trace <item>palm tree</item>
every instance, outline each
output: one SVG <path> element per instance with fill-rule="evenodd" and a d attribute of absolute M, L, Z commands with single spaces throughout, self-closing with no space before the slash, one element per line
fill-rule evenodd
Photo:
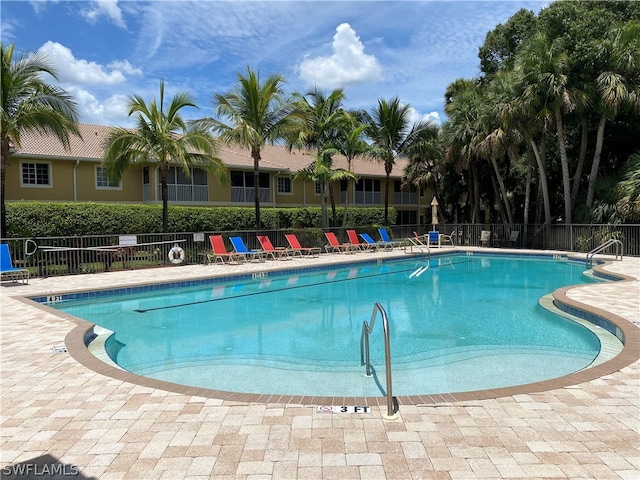
<path fill-rule="evenodd" d="M 429 121 L 422 120 L 410 125 L 411 106 L 401 104 L 399 98 L 395 97 L 389 101 L 382 99 L 378 99 L 378 104 L 367 117 L 368 126 L 367 133 L 373 142 L 377 150 L 377 157 L 383 162 L 386 176 L 384 222 L 388 225 L 388 213 L 390 176 L 397 157 L 406 156 L 406 151 L 416 142 L 422 141 L 422 133 L 426 130 L 434 128 Z"/>
<path fill-rule="evenodd" d="M 425 131 L 425 136 L 424 141 L 415 143 L 407 152 L 409 158 L 409 162 L 405 167 L 402 178 L 402 187 L 414 187 L 417 193 L 422 189 L 426 190 L 429 187 L 433 187 L 434 195 L 442 200 L 441 191 L 439 191 L 440 180 L 442 179 L 441 168 L 441 161 L 444 157 L 444 152 L 436 129 Z M 418 199 L 418 208 L 419 206 L 419 195 L 417 195 Z"/>
<path fill-rule="evenodd" d="M 550 199 L 546 171 L 546 159 L 545 138 L 550 120 L 548 109 L 529 96 L 525 96 L 523 91 L 526 87 L 525 76 L 519 67 L 514 71 L 512 77 L 513 96 L 503 104 L 500 113 L 503 122 L 507 124 L 521 136 L 527 149 L 527 155 L 535 158 L 538 169 L 539 187 L 542 198 L 545 218 L 544 223 L 548 226 L 551 222 L 551 212 Z M 528 209 L 524 209 L 527 216 Z"/>
<path fill-rule="evenodd" d="M 483 131 L 476 148 L 481 155 L 490 161 L 500 190 L 497 200 L 502 207 L 509 225 L 513 224 L 512 207 L 498 160 L 509 159 L 514 165 L 517 161 L 520 144 L 522 137 L 518 131 L 508 121 L 508 116 L 503 115 L 506 106 L 514 98 L 516 85 L 514 72 L 509 70 L 502 70 L 494 75 L 483 87 L 483 101 L 480 105 L 480 118 L 482 122 Z M 506 167 L 510 167 L 509 161 Z"/>
<path fill-rule="evenodd" d="M 361 122 L 361 116 L 356 113 L 347 113 L 348 127 L 342 131 L 335 143 L 335 150 L 346 158 L 347 162 L 347 171 L 352 172 L 352 162 L 359 157 L 366 157 L 372 154 L 372 147 L 365 141 L 364 136 L 365 132 L 369 125 Z M 347 192 L 343 214 L 342 227 L 345 228 L 347 220 L 347 211 L 349 203 L 349 196 Z M 351 183 L 349 178 L 346 185 Z M 348 192 L 351 189 L 347 188 Z"/>
<path fill-rule="evenodd" d="M 225 94 L 214 93 L 215 113 L 230 123 L 225 123 L 219 120 L 205 119 L 201 121 L 211 126 L 224 142 L 238 144 L 249 149 L 254 163 L 254 197 L 256 229 L 261 229 L 259 190 L 260 159 L 262 147 L 266 144 L 289 138 L 292 130 L 296 128 L 294 113 L 294 104 L 292 100 L 284 98 L 283 85 L 285 80 L 279 75 L 270 75 L 262 82 L 258 73 L 247 67 L 245 74 L 238 74 L 238 82 L 235 89 Z"/>
<path fill-rule="evenodd" d="M 622 179 L 615 188 L 615 195 L 617 199 L 616 209 L 620 211 L 626 222 L 640 222 L 640 153 L 636 153 L 630 157 L 625 167 Z"/>
<path fill-rule="evenodd" d="M 586 203 L 587 207 L 592 207 L 594 198 L 595 187 L 599 166 L 605 127 L 607 119 L 613 120 L 621 109 L 626 107 L 637 113 L 640 109 L 640 85 L 633 81 L 633 77 L 637 77 L 640 70 L 640 22 L 634 21 L 614 30 L 601 46 L 599 56 L 607 62 L 609 68 L 597 77 L 596 82 L 599 95 L 599 109 L 601 113 L 596 138 L 596 144 L 589 181 Z"/>
<path fill-rule="evenodd" d="M 322 154 L 317 153 L 314 162 L 294 175 L 294 180 L 310 180 L 316 182 L 320 185 L 321 190 L 320 194 L 321 198 L 321 205 L 323 228 L 327 228 L 329 224 L 326 199 L 329 187 L 332 183 L 344 180 L 355 180 L 355 175 L 347 170 L 341 169 L 333 169 L 331 155 L 338 153 L 333 149 L 329 148 L 324 150 Z"/>
<path fill-rule="evenodd" d="M 160 178 L 163 209 L 163 233 L 168 233 L 168 173 L 171 166 L 181 167 L 186 175 L 190 175 L 190 169 L 196 167 L 212 172 L 223 182 L 227 180 L 228 172 L 222 160 L 216 157 L 217 147 L 215 140 L 206 130 L 196 125 L 188 127 L 180 114 L 181 109 L 188 107 L 198 108 L 193 96 L 187 92 L 177 92 L 165 109 L 165 83 L 161 80 L 159 103 L 154 98 L 148 105 L 138 94 L 128 97 L 129 116 L 136 114 L 136 129 L 114 128 L 105 141 L 103 157 L 103 164 L 112 179 L 119 180 L 127 169 L 157 164 Z"/>
<path fill-rule="evenodd" d="M 519 56 L 517 63 L 522 70 L 526 78 L 525 97 L 528 97 L 530 103 L 536 103 L 545 106 L 552 113 L 556 128 L 557 140 L 561 164 L 565 215 L 564 222 L 571 223 L 572 213 L 569 165 L 565 141 L 563 118 L 564 114 L 573 111 L 576 107 L 576 102 L 569 84 L 568 53 L 563 49 L 559 40 L 550 41 L 545 34 L 540 33 L 525 44 Z"/>
<path fill-rule="evenodd" d="M 478 153 L 474 147 L 480 134 L 479 108 L 482 101 L 478 84 L 474 81 L 458 79 L 448 86 L 445 95 L 445 112 L 450 119 L 442 127 L 442 139 L 445 151 L 445 158 L 455 166 L 456 170 L 469 172 L 470 178 L 468 182 L 472 207 L 470 221 L 474 223 L 480 221 L 480 185 L 478 169 Z"/>
<path fill-rule="evenodd" d="M 295 136 L 290 139 L 290 149 L 294 146 L 310 148 L 315 148 L 318 158 L 322 158 L 327 167 L 331 169 L 331 155 L 324 155 L 325 150 L 334 147 L 339 137 L 348 127 L 348 115 L 341 105 L 345 97 L 343 89 L 337 89 L 331 92 L 328 96 L 316 88 L 303 95 L 297 92 L 293 95 L 295 103 L 296 114 L 301 121 L 299 130 L 292 132 Z M 326 185 L 329 191 L 331 201 L 334 224 L 336 220 L 335 198 L 331 182 Z"/>
<path fill-rule="evenodd" d="M 81 136 L 77 125 L 78 117 L 75 104 L 67 93 L 58 87 L 48 84 L 42 77 L 43 73 L 57 79 L 56 70 L 46 55 L 40 52 L 24 54 L 14 59 L 14 45 L 5 46 L 0 43 L 0 53 L 2 64 L 0 74 L 1 87 L 0 122 L 1 163 L 0 182 L 0 203 L 1 209 L 0 238 L 5 238 L 7 234 L 5 199 L 6 166 L 13 149 L 20 147 L 21 135 L 30 132 L 53 135 L 68 149 L 71 135 Z"/>

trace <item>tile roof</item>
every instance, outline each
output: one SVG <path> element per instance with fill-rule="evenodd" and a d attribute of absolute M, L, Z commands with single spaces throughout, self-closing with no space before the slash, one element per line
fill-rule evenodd
<path fill-rule="evenodd" d="M 22 156 L 56 158 L 66 158 L 74 160 L 101 161 L 102 151 L 102 146 L 105 139 L 112 127 L 86 124 L 79 124 L 82 139 L 75 136 L 70 137 L 70 147 L 67 151 L 60 142 L 52 135 L 43 135 L 31 132 L 22 135 L 20 147 L 17 154 Z M 264 171 L 296 172 L 306 167 L 313 162 L 313 152 L 306 150 L 299 150 L 295 149 L 290 152 L 286 147 L 275 145 L 266 145 L 262 147 L 260 167 Z M 219 155 L 229 168 L 253 168 L 253 160 L 248 149 L 235 145 L 225 145 L 220 148 Z M 385 177 L 384 166 L 379 162 L 368 159 L 359 158 L 352 161 L 352 171 L 357 175 Z M 398 159 L 391 176 L 399 179 L 407 162 L 405 159 Z M 334 156 L 336 168 L 347 168 L 347 163 L 344 157 Z"/>

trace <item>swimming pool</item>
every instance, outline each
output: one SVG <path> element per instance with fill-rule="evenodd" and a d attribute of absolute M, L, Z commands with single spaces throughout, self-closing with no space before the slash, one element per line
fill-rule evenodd
<path fill-rule="evenodd" d="M 538 305 L 538 299 L 561 286 L 594 281 L 582 275 L 584 265 L 560 259 L 533 257 L 526 258 L 457 254 L 422 260 L 375 262 L 320 270 L 280 273 L 264 272 L 225 281 L 213 280 L 160 287 L 131 289 L 124 294 L 109 292 L 68 296 L 51 306 L 115 332 L 105 344 L 113 359 L 125 369 L 138 374 L 175 383 L 236 392 L 328 396 L 380 396 L 384 389 L 384 363 L 381 328 L 378 324 L 371 338 L 371 356 L 376 375 L 366 378 L 360 362 L 360 335 L 363 321 L 370 320 L 374 302 L 381 302 L 390 319 L 394 393 L 400 395 L 469 391 L 530 383 L 561 376 L 586 368 L 599 352 L 599 339 L 588 329 L 550 313 Z"/>

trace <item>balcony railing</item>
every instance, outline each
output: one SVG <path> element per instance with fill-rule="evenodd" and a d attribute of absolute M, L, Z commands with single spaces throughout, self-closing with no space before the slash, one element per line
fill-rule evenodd
<path fill-rule="evenodd" d="M 414 192 L 394 192 L 393 200 L 394 204 L 399 205 L 417 205 L 418 199 L 418 194 Z"/>
<path fill-rule="evenodd" d="M 209 200 L 208 195 L 208 186 L 204 185 L 180 185 L 170 184 L 168 187 L 168 200 L 171 202 L 206 202 Z M 150 201 L 150 185 L 146 183 L 143 187 L 143 201 Z M 156 199 L 161 200 L 161 186 L 158 186 Z"/>
<path fill-rule="evenodd" d="M 235 203 L 254 203 L 254 187 L 231 187 L 231 201 Z M 270 188 L 259 188 L 259 192 L 258 194 L 260 202 L 268 202 L 271 200 L 270 195 Z"/>
<path fill-rule="evenodd" d="M 354 202 L 357 206 L 358 204 L 363 205 L 367 205 L 382 204 L 382 194 L 379 192 L 370 192 L 356 191 L 355 193 Z"/>

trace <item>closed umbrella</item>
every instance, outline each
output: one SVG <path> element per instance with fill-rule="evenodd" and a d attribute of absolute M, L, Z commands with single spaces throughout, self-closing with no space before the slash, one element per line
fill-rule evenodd
<path fill-rule="evenodd" d="M 437 208 L 439 204 L 435 196 L 431 202 L 432 212 L 432 229 L 436 231 L 436 225 L 438 225 L 438 217 Z"/>

